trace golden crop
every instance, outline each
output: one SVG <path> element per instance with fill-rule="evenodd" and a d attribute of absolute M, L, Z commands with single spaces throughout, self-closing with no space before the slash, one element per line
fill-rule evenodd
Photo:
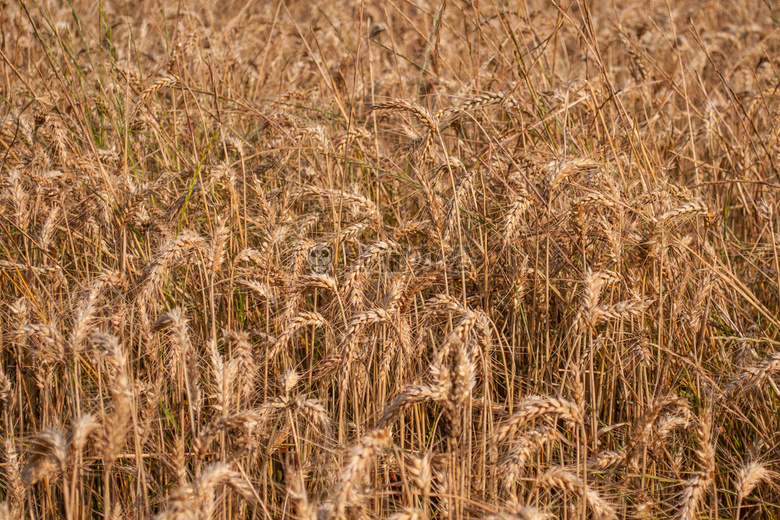
<path fill-rule="evenodd" d="M 0 1 L 0 519 L 443 519 L 753 519 L 780 517 L 780 254 L 780 73 L 780 28 L 771 1 L 688 3 L 526 0 L 522 2 L 456 0 L 318 1 Z"/>

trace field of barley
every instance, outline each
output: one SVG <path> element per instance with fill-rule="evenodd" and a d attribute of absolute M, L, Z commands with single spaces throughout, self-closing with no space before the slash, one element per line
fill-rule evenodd
<path fill-rule="evenodd" d="M 248 0 L 4 0 L 0 10 L 0 520 L 96 519 L 297 520 L 780 519 L 780 17 L 771 0 L 688 2 L 625 0 Z"/>

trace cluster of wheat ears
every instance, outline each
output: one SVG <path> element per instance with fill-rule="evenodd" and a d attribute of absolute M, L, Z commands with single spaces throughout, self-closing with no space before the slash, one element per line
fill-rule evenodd
<path fill-rule="evenodd" d="M 0 5 L 0 519 L 478 519 L 777 518 L 780 513 L 780 218 L 780 63 L 780 28 L 771 2 L 753 1 L 687 7 L 666 2 L 409 0 L 312 2 L 23 0 Z"/>

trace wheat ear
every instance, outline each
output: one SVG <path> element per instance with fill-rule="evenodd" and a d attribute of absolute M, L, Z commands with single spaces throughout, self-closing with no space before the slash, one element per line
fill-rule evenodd
<path fill-rule="evenodd" d="M 334 494 L 335 498 L 334 512 L 336 520 L 342 520 L 346 518 L 345 513 L 347 507 L 356 505 L 358 501 L 355 491 L 359 484 L 362 473 L 374 455 L 381 449 L 390 445 L 393 440 L 389 429 L 375 429 L 363 436 L 358 444 L 351 450 L 348 460 L 342 470 L 341 477 Z"/>
<path fill-rule="evenodd" d="M 538 418 L 549 415 L 553 415 L 558 416 L 571 423 L 576 424 L 581 423 L 582 412 L 575 403 L 561 398 L 529 398 L 522 404 L 518 408 L 509 419 L 504 422 L 495 432 L 492 439 L 492 444 L 496 445 L 503 442 L 511 436 L 519 428 L 523 425 Z"/>
<path fill-rule="evenodd" d="M 599 495 L 596 491 L 589 487 L 586 487 L 582 479 L 572 473 L 561 468 L 554 468 L 549 470 L 539 477 L 536 482 L 540 487 L 547 488 L 556 488 L 577 494 L 585 499 L 593 514 L 594 518 L 601 520 L 614 520 L 618 518 L 614 507 Z"/>

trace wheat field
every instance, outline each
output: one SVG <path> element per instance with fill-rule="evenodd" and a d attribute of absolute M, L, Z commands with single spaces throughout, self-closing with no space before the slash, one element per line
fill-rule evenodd
<path fill-rule="evenodd" d="M 11 1 L 0 2 L 0 519 L 82 519 L 447 520 L 472 519 L 780 519 L 780 22 L 771 0 L 747 2 L 398 0 Z"/>

